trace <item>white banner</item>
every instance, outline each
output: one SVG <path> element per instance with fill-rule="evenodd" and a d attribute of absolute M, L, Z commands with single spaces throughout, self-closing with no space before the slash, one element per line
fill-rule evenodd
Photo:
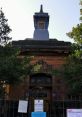
<path fill-rule="evenodd" d="M 18 111 L 18 112 L 23 113 L 27 113 L 28 101 L 23 100 L 19 100 Z"/>
<path fill-rule="evenodd" d="M 43 100 L 41 100 L 37 99 L 39 100 L 34 100 L 34 111 L 37 112 L 43 112 Z"/>
<path fill-rule="evenodd" d="M 82 117 L 82 109 L 67 109 L 67 117 Z"/>

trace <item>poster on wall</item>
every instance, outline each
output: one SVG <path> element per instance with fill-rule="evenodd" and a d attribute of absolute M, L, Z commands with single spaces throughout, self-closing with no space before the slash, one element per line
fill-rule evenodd
<path fill-rule="evenodd" d="M 19 100 L 18 111 L 20 113 L 27 113 L 28 101 L 23 100 Z"/>
<path fill-rule="evenodd" d="M 34 100 L 34 112 L 43 112 L 43 100 L 37 99 L 38 100 Z"/>
<path fill-rule="evenodd" d="M 82 117 L 82 109 L 67 109 L 67 117 Z"/>

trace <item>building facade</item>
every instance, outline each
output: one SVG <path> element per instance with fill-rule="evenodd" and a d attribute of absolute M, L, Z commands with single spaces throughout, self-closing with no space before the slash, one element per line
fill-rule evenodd
<path fill-rule="evenodd" d="M 71 43 L 69 42 L 59 41 L 56 39 L 50 39 L 49 36 L 48 28 L 49 22 L 49 17 L 48 13 L 44 13 L 43 10 L 42 6 L 41 4 L 40 12 L 34 14 L 33 19 L 34 17 L 34 27 L 35 27 L 33 39 L 28 39 L 16 41 L 13 41 L 12 44 L 15 47 L 20 47 L 21 49 L 20 57 L 25 56 L 32 56 L 31 65 L 33 65 L 33 68 L 30 75 L 27 76 L 27 77 L 22 84 L 18 85 L 19 86 L 10 87 L 10 99 L 14 100 L 15 98 L 16 100 L 23 99 L 28 99 L 29 103 L 29 112 L 33 112 L 34 110 L 34 100 L 39 99 L 43 100 L 44 102 L 44 110 L 45 112 L 49 112 L 51 110 L 52 104 L 54 100 L 61 100 L 65 99 L 66 95 L 66 92 L 63 81 L 62 80 L 62 75 L 61 78 L 60 78 L 53 75 L 53 70 L 57 68 L 60 68 L 65 62 L 66 57 L 70 54 L 71 50 Z"/>

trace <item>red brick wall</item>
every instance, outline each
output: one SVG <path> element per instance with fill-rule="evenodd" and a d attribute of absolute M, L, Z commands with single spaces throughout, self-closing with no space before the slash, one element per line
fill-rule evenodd
<path fill-rule="evenodd" d="M 40 60 L 42 60 L 48 64 L 48 65 L 52 65 L 54 68 L 59 68 L 65 61 L 65 56 L 61 56 L 57 55 L 59 56 L 34 56 L 31 62 L 31 64 L 34 64 Z M 23 97 L 24 97 L 26 91 L 27 93 L 29 89 L 29 75 L 26 79 L 27 80 L 22 83 L 23 84 L 18 84 L 18 86 L 14 86 L 13 88 L 13 85 L 10 89 L 10 99 L 19 99 Z M 52 76 L 52 81 L 53 79 L 52 86 L 52 92 L 54 92 L 58 90 L 58 93 L 62 95 L 63 95 L 64 89 L 63 85 L 59 83 L 61 81 L 58 82 L 58 79 L 60 80 L 60 78 L 54 78 L 56 77 L 54 76 Z"/>
<path fill-rule="evenodd" d="M 65 57 L 63 56 L 37 56 L 33 57 L 33 58 L 31 63 L 34 64 L 38 61 L 41 60 L 45 61 L 46 63 L 55 67 L 56 68 L 60 67 L 65 61 Z"/>

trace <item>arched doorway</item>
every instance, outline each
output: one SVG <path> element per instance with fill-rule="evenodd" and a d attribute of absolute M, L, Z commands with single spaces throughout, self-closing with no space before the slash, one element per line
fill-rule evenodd
<path fill-rule="evenodd" d="M 35 100 L 43 100 L 43 111 L 47 112 L 47 114 L 49 114 L 51 109 L 51 105 L 52 91 L 52 76 L 50 74 L 44 73 L 35 73 L 30 75 L 29 90 L 29 112 L 34 112 L 35 110 L 35 103 L 34 105 Z"/>

